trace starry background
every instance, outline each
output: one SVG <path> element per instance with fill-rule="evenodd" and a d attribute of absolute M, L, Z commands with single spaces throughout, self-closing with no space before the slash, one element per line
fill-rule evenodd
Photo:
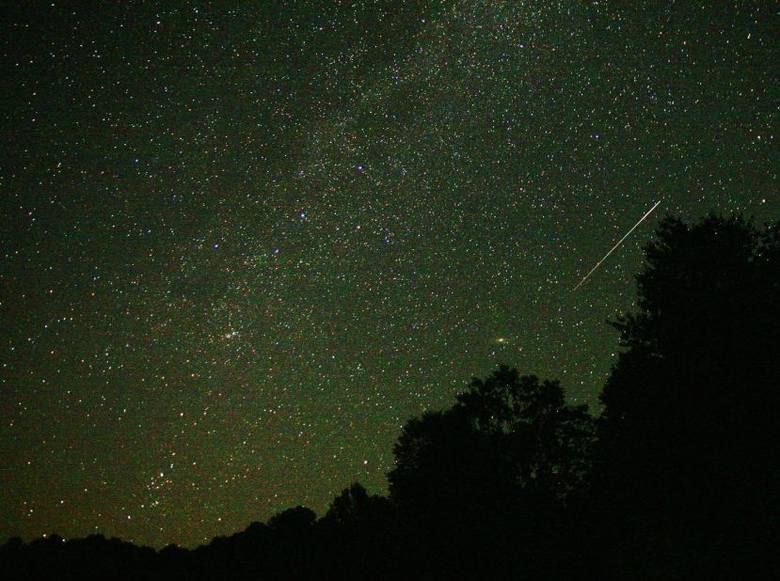
<path fill-rule="evenodd" d="M 572 401 L 594 404 L 617 348 L 617 335 L 604 321 L 631 307 L 643 247 L 664 212 L 696 220 L 710 210 L 746 212 L 759 223 L 779 215 L 776 131 L 778 100 L 777 6 L 769 2 L 588 2 L 337 0 L 257 2 L 7 2 L 1 9 L 0 308 L 0 541 L 16 534 L 28 539 L 55 531 L 67 537 L 99 532 L 158 547 L 171 542 L 193 546 L 300 503 L 323 513 L 332 497 L 355 480 L 384 493 L 394 441 L 407 418 L 448 405 L 473 375 L 486 375 L 500 362 L 561 381 Z M 661 197 L 664 203 L 581 289 L 571 287 Z"/>

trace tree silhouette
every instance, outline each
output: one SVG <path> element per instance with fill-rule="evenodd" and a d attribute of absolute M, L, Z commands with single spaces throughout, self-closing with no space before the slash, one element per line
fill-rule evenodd
<path fill-rule="evenodd" d="M 585 475 L 588 461 L 588 448 L 592 441 L 593 425 L 586 406 L 570 406 L 565 404 L 562 390 L 558 382 L 541 381 L 535 376 L 519 376 L 517 370 L 502 366 L 485 380 L 474 378 L 467 391 L 459 395 L 452 409 L 441 412 L 428 412 L 406 424 L 395 447 L 396 467 L 388 474 L 391 497 L 396 503 L 424 506 L 451 496 L 453 503 L 480 502 L 493 503 L 530 493 L 550 496 L 562 501 Z"/>
<path fill-rule="evenodd" d="M 741 219 L 710 216 L 692 227 L 674 218 L 666 218 L 658 228 L 657 237 L 646 249 L 647 265 L 638 276 L 638 312 L 625 315 L 617 323 L 623 349 L 601 396 L 605 408 L 599 424 L 598 462 L 593 484 L 602 514 L 611 520 L 602 526 L 613 549 L 607 553 L 613 570 L 630 570 L 653 579 L 684 574 L 692 567 L 699 571 L 704 567 L 741 576 L 766 536 L 770 501 L 778 481 L 773 424 L 778 402 L 780 323 L 780 247 L 777 224 L 760 231 Z M 691 554 L 700 558 L 692 564 Z"/>
<path fill-rule="evenodd" d="M 588 468 L 589 448 L 593 440 L 593 424 L 585 405 L 571 406 L 565 404 L 563 391 L 558 381 L 541 381 L 535 376 L 518 377 L 517 370 L 502 366 L 486 380 L 473 379 L 469 390 L 458 396 L 455 409 L 467 417 L 474 429 L 494 439 L 505 440 L 504 445 L 510 456 L 516 483 L 527 492 L 532 490 L 538 494 L 551 495 L 562 501 L 583 480 Z"/>
<path fill-rule="evenodd" d="M 319 523 L 324 556 L 323 578 L 342 579 L 395 578 L 399 576 L 393 573 L 397 560 L 398 547 L 397 528 L 392 508 L 387 498 L 375 495 L 370 495 L 362 485 L 355 483 L 341 492 L 332 502 L 328 511 Z"/>
<path fill-rule="evenodd" d="M 304 535 L 313 527 L 317 519 L 315 512 L 305 506 L 298 506 L 283 511 L 269 519 L 268 526 L 277 533 L 284 535 Z"/>
<path fill-rule="evenodd" d="M 418 563 L 425 563 L 431 552 L 440 556 L 438 569 L 423 574 L 446 576 L 510 574 L 518 561 L 518 551 L 541 562 L 561 522 L 562 510 L 568 493 L 584 475 L 588 460 L 587 449 L 592 439 L 593 426 L 584 406 L 566 406 L 560 385 L 531 376 L 519 377 L 517 370 L 502 366 L 485 380 L 475 379 L 450 410 L 429 412 L 406 423 L 395 448 L 396 466 L 388 475 L 391 499 L 400 510 L 407 529 L 420 534 L 411 550 L 427 549 L 413 558 Z M 527 558 L 522 564 L 525 573 L 532 565 Z"/>

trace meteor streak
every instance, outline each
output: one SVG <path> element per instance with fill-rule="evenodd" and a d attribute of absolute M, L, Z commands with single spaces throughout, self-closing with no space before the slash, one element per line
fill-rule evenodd
<path fill-rule="evenodd" d="M 572 290 L 572 293 L 585 283 L 588 279 L 611 254 L 616 250 L 637 227 L 655 210 L 657 206 L 661 203 L 662 199 L 659 199 L 638 221 L 595 265 L 577 284 Z"/>

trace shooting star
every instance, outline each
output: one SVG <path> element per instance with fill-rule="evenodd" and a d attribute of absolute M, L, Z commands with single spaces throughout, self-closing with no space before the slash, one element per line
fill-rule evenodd
<path fill-rule="evenodd" d="M 574 292 L 585 283 L 588 279 L 599 267 L 629 236 L 661 203 L 662 199 L 659 199 L 639 220 L 596 264 L 577 284 L 571 291 Z"/>

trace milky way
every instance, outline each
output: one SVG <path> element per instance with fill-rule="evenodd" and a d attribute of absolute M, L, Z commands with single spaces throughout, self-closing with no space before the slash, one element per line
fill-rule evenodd
<path fill-rule="evenodd" d="M 405 420 L 426 410 L 448 406 L 473 375 L 485 375 L 500 362 L 561 381 L 571 400 L 594 404 L 618 346 L 616 332 L 604 323 L 632 306 L 633 278 L 659 212 L 576 294 L 569 290 L 653 201 L 664 198 L 664 210 L 692 220 L 710 211 L 747 213 L 760 222 L 780 213 L 777 195 L 777 17 L 770 3 L 653 3 L 571 2 L 378 0 L 371 2 L 109 3 L 78 8 L 74 2 L 8 3 L 1 9 L 4 154 L 0 163 L 0 311 L 3 329 L 0 345 L 0 540 L 17 534 L 27 539 L 54 531 L 68 538 L 98 532 L 156 546 L 200 543 L 301 503 L 323 513 L 333 495 L 357 479 L 375 492 L 384 492 L 395 439 Z"/>

